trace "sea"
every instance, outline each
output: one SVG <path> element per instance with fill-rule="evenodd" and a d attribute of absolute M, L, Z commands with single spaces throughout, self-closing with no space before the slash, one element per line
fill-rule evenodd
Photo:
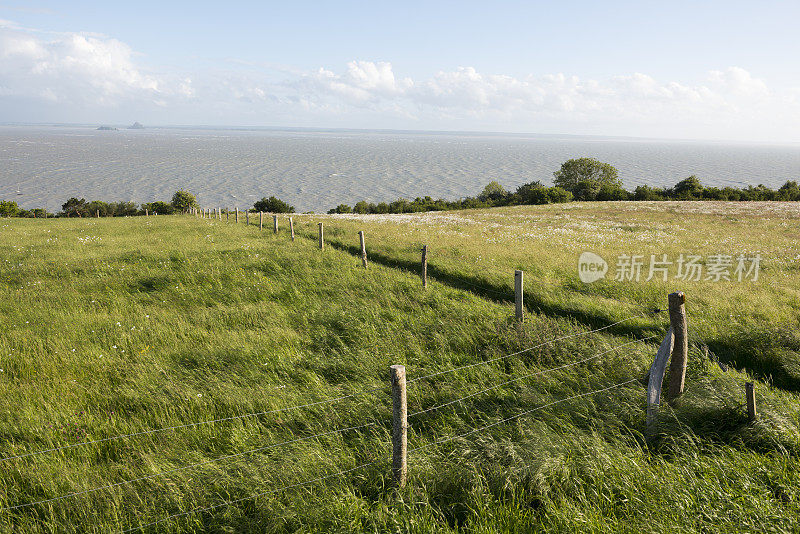
<path fill-rule="evenodd" d="M 262 197 L 275 196 L 295 206 L 297 212 L 323 212 L 342 203 L 351 205 L 360 200 L 376 202 L 424 196 L 451 200 L 476 195 L 493 179 L 512 192 L 521 184 L 537 180 L 550 185 L 554 172 L 569 158 L 592 157 L 616 166 L 625 188 L 632 189 L 639 185 L 670 186 L 693 174 L 708 186 L 742 186 L 763 184 L 776 189 L 788 180 L 800 180 L 800 144 L 772 145 L 768 144 L 553 135 L 493 134 L 483 133 L 289 129 L 161 128 L 97 130 L 97 126 L 34 126 L 0 125 L 0 199 L 13 200 L 25 208 L 43 207 L 56 212 L 70 196 L 92 200 L 147 202 L 169 199 L 180 188 L 194 193 L 202 206 L 245 209 Z"/>

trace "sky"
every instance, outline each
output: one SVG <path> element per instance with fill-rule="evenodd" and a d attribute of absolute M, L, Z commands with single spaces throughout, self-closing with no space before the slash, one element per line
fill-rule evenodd
<path fill-rule="evenodd" d="M 678 1 L 530 1 L 526 2 L 418 1 L 220 2 L 142 1 L 132 2 L 36 1 L 0 2 L 0 123 L 45 123 L 187 125 L 487 131 L 800 143 L 800 40 L 796 32 L 800 2 Z"/>

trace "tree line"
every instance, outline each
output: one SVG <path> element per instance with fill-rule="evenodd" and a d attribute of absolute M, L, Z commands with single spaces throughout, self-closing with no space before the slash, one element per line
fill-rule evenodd
<path fill-rule="evenodd" d="M 761 185 L 742 188 L 728 187 L 704 187 L 696 176 L 692 175 L 682 180 L 672 187 L 637 186 L 632 192 L 623 188 L 616 167 L 592 158 L 569 159 L 554 173 L 553 186 L 547 186 L 538 181 L 523 184 L 514 191 L 507 191 L 496 181 L 490 182 L 478 196 L 449 201 L 441 199 L 435 200 L 430 197 L 419 197 L 412 200 L 401 199 L 388 203 L 384 202 L 376 203 L 361 201 L 352 206 L 341 204 L 327 213 L 353 213 L 366 214 L 403 213 L 519 205 L 534 205 L 583 201 L 622 201 L 710 200 L 733 201 L 800 201 L 800 187 L 796 181 L 789 180 L 777 190 Z"/>
<path fill-rule="evenodd" d="M 789 180 L 777 190 L 761 185 L 741 188 L 729 187 L 705 187 L 695 175 L 689 176 L 672 187 L 637 186 L 632 192 L 623 188 L 616 168 L 609 164 L 590 158 L 569 159 L 554 173 L 553 186 L 547 186 L 538 181 L 523 184 L 514 191 L 506 191 L 496 180 L 487 184 L 479 195 L 455 200 L 434 199 L 429 196 L 375 203 L 361 200 L 353 205 L 341 204 L 327 212 L 330 213 L 388 214 L 485 208 L 501 206 L 553 204 L 574 201 L 620 201 L 711 200 L 734 201 L 800 201 L 800 187 L 796 181 Z M 32 217 L 57 216 L 61 217 L 136 216 L 148 213 L 165 215 L 190 210 L 199 206 L 194 195 L 186 191 L 176 191 L 170 202 L 158 201 L 137 205 L 132 202 L 109 202 L 71 198 L 63 204 L 61 212 L 47 215 L 42 208 L 28 210 L 20 209 L 16 202 L 0 200 L 0 217 Z M 262 198 L 254 203 L 251 212 L 294 213 L 296 208 L 274 196 Z"/>

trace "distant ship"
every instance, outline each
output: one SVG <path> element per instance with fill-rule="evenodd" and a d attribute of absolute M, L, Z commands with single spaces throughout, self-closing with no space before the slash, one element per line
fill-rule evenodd
<path fill-rule="evenodd" d="M 141 123 L 137 122 L 135 122 L 126 129 L 144 129 L 144 127 Z"/>

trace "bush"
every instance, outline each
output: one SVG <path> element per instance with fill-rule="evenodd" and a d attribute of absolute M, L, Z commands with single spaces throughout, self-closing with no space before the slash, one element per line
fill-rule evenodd
<path fill-rule="evenodd" d="M 188 192 L 183 190 L 179 190 L 173 195 L 171 203 L 174 209 L 179 211 L 183 211 L 192 208 L 197 207 L 197 203 L 194 195 Z"/>
<path fill-rule="evenodd" d="M 562 164 L 560 169 L 554 173 L 554 185 L 562 188 L 573 193 L 575 197 L 584 200 L 590 200 L 596 196 L 601 186 L 609 185 L 621 188 L 622 184 L 619 179 L 617 169 L 611 165 L 592 158 L 579 158 L 569 160 Z"/>
<path fill-rule="evenodd" d="M 105 217 L 109 216 L 113 214 L 108 203 L 101 201 L 96 200 L 90 202 L 86 204 L 85 208 L 88 216 L 94 218 L 99 211 L 100 216 Z"/>
<path fill-rule="evenodd" d="M 352 213 L 352 208 L 348 205 L 344 204 L 340 204 L 335 208 L 329 210 L 327 214 L 341 214 Z"/>
<path fill-rule="evenodd" d="M 675 199 L 680 200 L 694 200 L 702 197 L 703 187 L 699 180 L 696 176 L 693 175 L 683 180 L 682 180 L 672 188 L 670 196 Z"/>
<path fill-rule="evenodd" d="M 661 201 L 666 199 L 666 193 L 663 188 L 655 188 L 645 185 L 643 185 L 636 188 L 633 194 L 633 199 L 637 201 Z"/>
<path fill-rule="evenodd" d="M 281 213 L 295 213 L 295 208 L 287 203 L 273 196 L 268 198 L 264 197 L 260 200 L 254 203 L 254 211 L 258 212 Z"/>
<path fill-rule="evenodd" d="M 617 201 L 628 200 L 629 194 L 627 191 L 616 185 L 610 184 L 603 184 L 598 191 L 595 197 L 596 200 L 601 201 Z"/>
<path fill-rule="evenodd" d="M 144 213 L 146 209 L 150 214 L 170 215 L 174 213 L 175 209 L 172 205 L 162 201 L 158 201 L 150 203 L 142 204 L 141 207 L 140 213 Z"/>
<path fill-rule="evenodd" d="M 13 217 L 18 216 L 19 208 L 16 202 L 12 201 L 8 201 L 2 200 L 0 203 L 0 216 L 7 217 Z"/>
<path fill-rule="evenodd" d="M 79 199 L 74 196 L 62 205 L 62 215 L 66 217 L 83 217 L 87 216 L 88 212 L 86 208 L 86 200 L 83 198 Z"/>

